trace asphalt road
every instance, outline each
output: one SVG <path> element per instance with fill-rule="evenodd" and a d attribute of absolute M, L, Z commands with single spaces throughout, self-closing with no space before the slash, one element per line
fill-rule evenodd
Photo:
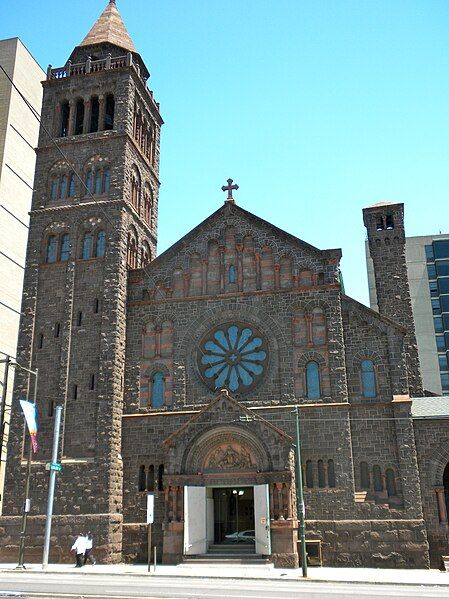
<path fill-rule="evenodd" d="M 44 598 L 111 598 L 181 599 L 299 599 L 344 599 L 356 597 L 362 599 L 383 599 L 390 597 L 398 599 L 439 598 L 449 599 L 449 587 L 375 585 L 369 584 L 326 583 L 295 581 L 208 579 L 147 577 L 89 575 L 13 573 L 0 574 L 0 599 L 5 597 Z"/>

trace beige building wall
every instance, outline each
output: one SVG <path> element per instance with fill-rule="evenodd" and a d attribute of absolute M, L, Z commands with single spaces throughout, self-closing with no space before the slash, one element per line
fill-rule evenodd
<path fill-rule="evenodd" d="M 433 236 L 406 237 L 406 260 L 412 307 L 415 323 L 416 334 L 423 386 L 425 390 L 441 395 L 442 390 L 432 308 L 425 250 L 425 246 L 431 244 L 433 240 L 438 239 L 441 236 L 435 235 Z M 378 312 L 373 263 L 369 253 L 369 247 L 367 241 L 365 245 L 370 303 L 371 308 Z"/>
<path fill-rule="evenodd" d="M 15 356 L 19 323 L 24 265 L 28 232 L 29 212 L 31 203 L 35 164 L 35 149 L 38 139 L 39 123 L 2 71 L 0 71 L 0 352 Z M 18 37 L 0 41 L 0 63 L 18 88 L 32 106 L 40 114 L 42 99 L 42 90 L 41 81 L 45 79 L 45 74 Z M 1 456 L 0 473 L 0 492 L 3 496 L 4 467 L 6 458 L 6 438 Z M 8 417 L 13 383 L 13 369 L 9 374 L 6 413 Z M 4 364 L 0 364 L 0 379 L 3 392 L 4 374 Z M 0 360 L 6 357 L 0 353 Z"/>

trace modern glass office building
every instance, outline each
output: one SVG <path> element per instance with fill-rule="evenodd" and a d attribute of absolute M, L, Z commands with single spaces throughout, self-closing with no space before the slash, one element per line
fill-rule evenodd
<path fill-rule="evenodd" d="M 438 395 L 449 395 L 449 238 L 449 234 L 430 236 L 406 237 L 406 259 L 408 276 L 420 363 L 424 389 Z M 370 299 L 370 307 L 377 310 L 377 302 L 373 268 L 368 246 L 366 247 L 367 265 Z"/>

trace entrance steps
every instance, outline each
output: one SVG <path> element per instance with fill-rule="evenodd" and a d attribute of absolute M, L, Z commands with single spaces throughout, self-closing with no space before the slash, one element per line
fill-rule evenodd
<path fill-rule="evenodd" d="M 271 569 L 274 565 L 264 556 L 254 553 L 254 546 L 248 546 L 235 544 L 227 545 L 211 545 L 207 554 L 187 556 L 184 556 L 183 563 L 179 566 L 198 566 L 202 565 L 217 566 L 253 566 L 259 568 L 263 566 Z"/>

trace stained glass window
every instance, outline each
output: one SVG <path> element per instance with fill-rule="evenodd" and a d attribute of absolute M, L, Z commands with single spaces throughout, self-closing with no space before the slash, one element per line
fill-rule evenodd
<path fill-rule="evenodd" d="M 105 246 L 106 242 L 105 233 L 104 231 L 99 231 L 97 235 L 96 246 L 96 256 L 99 257 L 104 257 L 105 253 Z"/>
<path fill-rule="evenodd" d="M 211 389 L 217 389 L 228 388 L 231 392 L 240 393 L 250 390 L 263 376 L 267 360 L 267 348 L 263 336 L 251 327 L 243 324 L 230 324 L 219 327 L 206 336 L 200 344 L 199 361 L 199 367 L 204 380 Z"/>
<path fill-rule="evenodd" d="M 376 390 L 376 386 L 374 365 L 371 360 L 363 360 L 361 364 L 362 393 L 365 398 L 373 398 L 377 396 Z"/>
<path fill-rule="evenodd" d="M 47 246 L 47 254 L 46 259 L 47 263 L 51 263 L 56 262 L 57 256 L 57 240 L 56 236 L 51 235 L 48 239 Z"/>
<path fill-rule="evenodd" d="M 90 259 L 92 254 L 92 234 L 88 233 L 87 232 L 84 236 L 83 240 L 82 253 L 82 258 L 85 259 Z"/>
<path fill-rule="evenodd" d="M 60 260 L 63 261 L 68 261 L 70 257 L 70 238 L 68 234 L 64 234 L 61 239 L 61 245 Z"/>
<path fill-rule="evenodd" d="M 307 399 L 317 399 L 321 397 L 320 385 L 319 366 L 317 362 L 312 361 L 307 363 L 306 368 L 306 383 Z"/>
<path fill-rule="evenodd" d="M 165 380 L 164 376 L 162 372 L 157 372 L 152 376 L 151 397 L 151 406 L 154 408 L 158 408 L 164 405 L 165 388 Z"/>

